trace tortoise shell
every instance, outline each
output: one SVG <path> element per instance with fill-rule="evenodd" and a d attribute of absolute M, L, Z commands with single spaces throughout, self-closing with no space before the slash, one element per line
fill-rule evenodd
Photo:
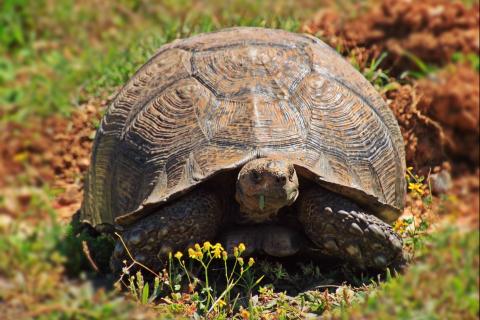
<path fill-rule="evenodd" d="M 403 207 L 405 191 L 405 159 L 403 141 L 397 122 L 383 100 L 368 81 L 328 45 L 314 37 L 277 30 L 241 27 L 200 35 L 165 45 L 129 80 L 110 105 L 100 125 L 94 143 L 91 166 L 87 174 L 81 219 L 95 225 L 103 223 L 122 224 L 139 218 L 152 208 L 177 197 L 221 171 L 238 168 L 253 158 L 269 156 L 287 159 L 293 163 L 300 175 L 310 178 L 326 188 L 350 197 L 387 222 L 395 220 Z"/>

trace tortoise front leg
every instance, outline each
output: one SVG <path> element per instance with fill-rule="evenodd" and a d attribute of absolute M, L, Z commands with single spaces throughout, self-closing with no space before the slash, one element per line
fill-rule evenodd
<path fill-rule="evenodd" d="M 190 245 L 213 239 L 216 235 L 222 219 L 223 212 L 220 200 L 214 193 L 202 189 L 198 189 L 163 207 L 157 212 L 151 214 L 127 227 L 121 234 L 123 240 L 134 259 L 155 270 L 161 267 L 168 253 L 180 250 L 184 250 Z M 118 238 L 109 264 L 114 272 L 119 272 L 123 266 L 123 260 L 130 260 L 122 242 Z"/>
<path fill-rule="evenodd" d="M 382 269 L 388 266 L 398 267 L 404 264 L 401 238 L 389 225 L 373 215 L 362 212 L 363 210 L 354 203 L 348 199 L 319 187 L 315 187 L 302 193 L 298 201 L 298 209 L 299 219 L 303 225 L 307 236 L 317 245 L 322 254 L 339 258 L 363 269 L 368 268 Z"/>

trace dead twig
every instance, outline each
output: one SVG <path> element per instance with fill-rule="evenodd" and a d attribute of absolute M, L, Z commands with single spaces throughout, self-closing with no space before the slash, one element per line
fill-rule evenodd
<path fill-rule="evenodd" d="M 82 242 L 82 248 L 83 252 L 85 255 L 90 264 L 95 271 L 98 272 L 100 271 L 98 267 L 95 262 L 91 256 L 89 248 L 87 243 L 84 239 Z"/>

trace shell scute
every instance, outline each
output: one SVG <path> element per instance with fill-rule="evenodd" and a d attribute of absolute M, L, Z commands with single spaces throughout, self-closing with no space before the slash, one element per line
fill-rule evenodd
<path fill-rule="evenodd" d="M 403 205 L 405 190 L 403 175 L 405 168 L 403 143 L 398 126 L 391 112 L 376 91 L 360 74 L 329 47 L 312 37 L 275 30 L 252 28 L 235 28 L 174 42 L 164 48 L 132 77 L 111 104 L 98 132 L 86 181 L 82 217 L 93 224 L 106 223 L 125 223 L 141 216 L 147 207 L 160 205 L 180 195 L 219 172 L 237 168 L 253 158 L 267 156 L 284 158 L 292 162 L 301 173 L 329 189 L 344 194 L 370 209 L 384 220 L 390 221 L 397 217 Z"/>

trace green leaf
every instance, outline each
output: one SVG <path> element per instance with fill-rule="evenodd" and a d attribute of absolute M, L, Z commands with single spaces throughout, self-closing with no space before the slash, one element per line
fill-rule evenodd
<path fill-rule="evenodd" d="M 259 198 L 259 206 L 262 211 L 265 207 L 265 197 L 264 195 L 260 195 Z"/>
<path fill-rule="evenodd" d="M 143 305 L 148 303 L 149 295 L 149 285 L 150 284 L 146 283 L 143 288 L 142 293 L 141 301 Z"/>

